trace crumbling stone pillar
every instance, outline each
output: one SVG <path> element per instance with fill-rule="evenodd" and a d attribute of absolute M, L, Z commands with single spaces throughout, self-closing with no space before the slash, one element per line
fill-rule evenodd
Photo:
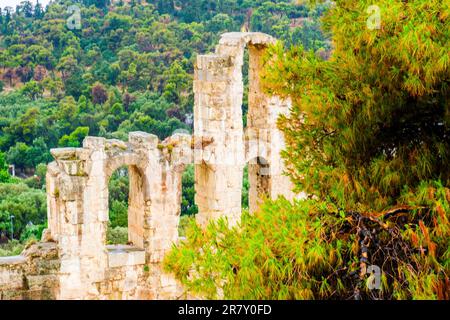
<path fill-rule="evenodd" d="M 284 172 L 284 162 L 281 156 L 281 152 L 285 147 L 284 137 L 282 133 L 278 128 L 277 121 L 280 115 L 288 113 L 291 103 L 287 100 L 283 100 L 276 96 L 271 96 L 265 93 L 262 87 L 260 76 L 264 61 L 264 56 L 266 52 L 266 44 L 256 43 L 251 42 L 248 44 L 249 54 L 249 107 L 247 119 L 246 142 L 246 161 L 248 165 L 250 190 L 249 191 L 249 208 L 251 213 L 257 211 L 262 201 L 266 199 L 275 199 L 279 196 L 283 196 L 289 199 L 293 199 L 296 195 L 292 192 L 293 186 L 289 178 Z"/>
<path fill-rule="evenodd" d="M 190 135 L 176 134 L 160 143 L 156 136 L 142 132 L 129 133 L 129 142 L 91 137 L 85 139 L 82 148 L 66 148 L 50 150 L 56 161 L 48 165 L 47 177 L 48 230 L 43 237 L 43 241 L 25 253 L 25 257 L 6 258 L 0 260 L 0 297 L 54 297 L 58 299 L 172 299 L 180 296 L 180 287 L 174 278 L 162 272 L 162 262 L 165 254 L 178 239 L 178 227 L 181 208 L 182 175 L 186 164 L 195 162 L 196 190 L 196 203 L 199 208 L 198 221 L 204 225 L 211 219 L 227 217 L 231 225 L 239 223 L 241 211 L 242 177 L 245 164 L 249 164 L 250 198 L 250 211 L 255 212 L 264 197 L 275 198 L 281 194 L 289 199 L 294 197 L 289 179 L 283 174 L 284 166 L 280 153 L 284 146 L 283 134 L 276 127 L 278 114 L 288 112 L 289 102 L 265 94 L 261 88 L 259 76 L 265 49 L 274 39 L 261 33 L 231 33 L 223 35 L 215 54 L 198 56 L 194 82 L 195 103 L 194 110 L 194 141 Z M 109 215 L 108 182 L 114 171 L 124 166 L 129 168 L 130 188 L 128 219 L 128 245 L 110 246 L 106 243 Z M 247 45 L 250 55 L 250 82 L 248 124 L 244 134 L 242 118 L 243 85 L 242 74 L 244 51 Z M 49 261 L 50 265 L 42 271 L 34 268 Z M 43 256 L 35 253 L 40 247 L 49 249 Z M 21 294 L 15 295 L 13 290 L 21 290 Z M 25 284 L 19 282 L 26 278 Z"/>
<path fill-rule="evenodd" d="M 241 192 L 244 161 L 242 111 L 241 109 L 243 92 L 242 73 L 238 71 L 242 64 L 237 66 L 232 56 L 209 55 L 198 57 L 194 82 L 195 104 L 194 110 L 195 152 L 196 203 L 199 208 L 198 221 L 203 225 L 207 220 L 226 216 L 231 224 L 236 223 L 241 214 Z M 207 138 L 210 146 L 202 141 Z"/>
<path fill-rule="evenodd" d="M 90 137 L 84 139 L 83 148 L 53 149 L 52 153 L 56 161 L 49 165 L 47 177 L 50 237 L 57 242 L 61 259 L 58 299 L 86 299 L 109 298 L 117 299 L 144 298 L 156 299 L 175 297 L 179 287 L 173 278 L 164 274 L 161 267 L 161 263 L 165 254 L 178 239 L 178 229 L 181 207 L 181 183 L 184 166 L 192 161 L 192 139 L 190 135 L 177 134 L 160 144 L 156 136 L 142 132 L 134 132 L 129 135 L 129 142 Z M 128 217 L 129 241 L 127 246 L 107 246 L 106 239 L 109 217 L 108 182 L 113 173 L 124 165 L 129 168 L 130 188 Z"/>
<path fill-rule="evenodd" d="M 93 194 L 101 195 L 101 181 L 95 179 L 88 185 L 88 178 L 86 174 L 86 161 L 89 156 L 85 149 L 68 148 L 64 149 L 56 149 L 51 151 L 57 162 L 49 165 L 47 180 L 49 211 L 49 224 L 51 237 L 58 242 L 59 246 L 61 262 L 59 279 L 60 287 L 58 299 L 75 299 L 85 296 L 89 281 L 87 277 L 98 277 L 98 271 L 103 269 L 98 261 L 107 257 L 94 246 L 101 241 L 95 241 L 98 236 L 99 226 L 98 221 L 88 206 L 97 204 L 96 200 L 88 201 Z M 95 159 L 102 160 L 102 155 L 96 154 Z M 86 269 L 92 270 L 93 274 L 87 275 Z M 101 214 L 101 208 L 99 208 L 97 213 Z M 96 193 L 91 193 L 97 188 Z M 93 262 L 96 266 L 90 266 Z"/>
<path fill-rule="evenodd" d="M 182 176 L 186 165 L 192 162 L 192 136 L 183 134 L 176 134 L 152 149 L 147 170 L 149 189 L 150 193 L 147 199 L 148 209 L 146 216 L 146 223 L 148 230 L 146 237 L 148 243 L 147 250 L 150 276 L 147 280 L 147 286 L 142 289 L 144 295 L 153 299 L 169 299 L 179 295 L 180 287 L 173 277 L 164 273 L 161 264 L 165 255 L 179 239 L 179 233 L 178 229 L 181 211 L 182 189 Z"/>
<path fill-rule="evenodd" d="M 223 35 L 217 48 L 215 54 L 203 55 L 198 56 L 195 69 L 194 82 L 195 103 L 194 110 L 194 130 L 196 145 L 203 145 L 203 148 L 196 148 L 194 160 L 196 165 L 196 202 L 199 208 L 198 223 L 205 224 L 211 219 L 227 217 L 231 225 L 235 224 L 240 220 L 241 210 L 242 184 L 243 167 L 249 162 L 250 200 L 250 212 L 256 211 L 263 197 L 275 198 L 281 195 L 292 198 L 292 187 L 288 178 L 283 175 L 284 166 L 279 152 L 284 146 L 284 140 L 276 125 L 278 114 L 289 111 L 289 101 L 283 101 L 276 97 L 270 97 L 262 91 L 259 77 L 262 66 L 262 58 L 268 45 L 275 41 L 272 37 L 259 33 L 228 33 Z M 250 64 L 249 77 L 250 81 L 248 125 L 244 136 L 242 116 L 243 87 L 242 72 L 245 46 L 249 47 Z M 206 147 L 204 142 L 205 137 L 213 142 Z"/>

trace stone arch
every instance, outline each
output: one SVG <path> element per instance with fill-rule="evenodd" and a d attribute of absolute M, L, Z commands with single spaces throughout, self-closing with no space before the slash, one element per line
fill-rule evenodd
<path fill-rule="evenodd" d="M 122 167 L 128 167 L 129 183 L 129 188 L 128 211 L 127 217 L 128 221 L 128 240 L 135 248 L 145 249 L 145 233 L 144 229 L 145 221 L 145 212 L 149 212 L 149 206 L 151 192 L 149 191 L 150 185 L 149 181 L 151 178 L 147 176 L 145 168 L 141 165 L 146 163 L 138 153 L 129 153 L 123 152 L 108 159 L 105 168 L 105 185 L 108 186 L 113 173 Z M 106 198 L 109 199 L 109 190 Z M 108 216 L 109 214 L 109 200 L 108 203 Z M 105 244 L 106 242 L 106 233 L 105 235 Z"/>
<path fill-rule="evenodd" d="M 239 221 L 241 212 L 242 179 L 245 162 L 263 156 L 270 168 L 270 182 L 267 192 L 270 199 L 282 195 L 290 199 L 294 197 L 290 180 L 284 173 L 284 164 L 279 153 L 284 147 L 284 137 L 277 127 L 278 115 L 289 112 L 290 102 L 265 93 L 261 87 L 260 72 L 263 66 L 263 57 L 268 46 L 276 41 L 269 35 L 259 33 L 227 33 L 222 36 L 214 54 L 198 56 L 195 69 L 194 84 L 195 101 L 194 110 L 194 127 L 195 139 L 200 142 L 207 138 L 214 143 L 195 151 L 197 204 L 199 208 L 198 221 L 204 225 L 208 220 L 226 216 L 232 225 Z M 242 107 L 244 88 L 242 71 L 245 47 L 249 49 L 249 106 L 247 127 L 244 131 L 242 117 Z M 256 175 L 251 181 L 257 182 Z M 254 211 L 258 208 L 254 207 L 250 211 Z"/>
<path fill-rule="evenodd" d="M 58 264 L 51 276 L 56 299 L 163 299 L 179 297 L 182 292 L 173 278 L 164 274 L 161 265 L 164 255 L 178 239 L 178 227 L 181 205 L 181 178 L 184 166 L 194 160 L 196 181 L 196 203 L 199 207 L 198 222 L 205 223 L 210 219 L 226 216 L 232 225 L 240 220 L 243 168 L 248 161 L 252 166 L 253 211 L 257 208 L 259 199 L 264 195 L 273 198 L 282 195 L 289 199 L 294 197 L 289 179 L 283 175 L 284 166 L 279 153 L 284 147 L 283 135 L 276 127 L 277 115 L 288 111 L 290 102 L 266 94 L 261 90 L 259 76 L 264 52 L 269 44 L 275 42 L 272 37 L 259 33 L 230 33 L 223 35 L 214 54 L 198 56 L 194 80 L 195 103 L 194 108 L 194 141 L 190 135 L 176 134 L 161 143 L 156 136 L 142 132 L 130 132 L 128 142 L 92 137 L 85 138 L 82 148 L 67 148 L 50 150 L 55 159 L 48 167 L 47 180 L 48 218 L 49 229 L 45 234 L 48 247 Z M 135 226 L 137 230 L 131 231 L 138 248 L 109 251 L 106 245 L 106 226 L 109 219 L 108 196 L 108 181 L 114 170 L 125 165 L 131 168 L 132 192 L 138 198 L 133 201 L 136 207 Z M 243 90 L 242 75 L 244 47 L 250 48 L 250 77 L 249 126 L 244 130 L 242 120 L 242 100 Z M 21 271 L 15 276 L 21 283 L 25 274 L 25 266 L 36 264 L 28 257 L 13 261 Z M 260 170 L 268 170 L 269 176 L 263 177 Z M 3 287 L 0 281 L 0 296 Z M 0 271 L 4 270 L 0 260 Z"/>

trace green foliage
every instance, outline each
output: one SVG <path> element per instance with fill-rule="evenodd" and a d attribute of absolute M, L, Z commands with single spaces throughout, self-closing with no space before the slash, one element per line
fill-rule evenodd
<path fill-rule="evenodd" d="M 28 158 L 23 156 L 28 153 L 30 149 L 31 148 L 24 143 L 20 142 L 19 142 L 13 147 L 11 147 L 7 154 L 7 161 L 15 165 L 20 168 L 24 168 L 29 167 L 30 163 Z"/>
<path fill-rule="evenodd" d="M 109 211 L 109 218 L 112 226 L 128 227 L 128 206 L 127 202 L 125 202 L 114 199 L 111 203 Z"/>
<path fill-rule="evenodd" d="M 109 212 L 110 226 L 111 228 L 120 227 L 128 227 L 128 209 L 129 187 L 129 180 L 128 171 L 126 167 L 125 168 L 121 168 L 114 172 L 109 182 Z"/>
<path fill-rule="evenodd" d="M 22 233 L 20 237 L 20 242 L 22 243 L 26 243 L 33 239 L 37 241 L 38 241 L 42 238 L 42 234 L 44 230 L 44 229 L 48 228 L 46 224 L 35 225 L 31 224 L 27 224 L 24 231 Z"/>
<path fill-rule="evenodd" d="M 128 230 L 126 227 L 122 227 L 118 226 L 119 227 L 109 227 L 107 231 L 107 244 L 110 245 L 127 244 L 128 242 Z"/>
<path fill-rule="evenodd" d="M 194 219 L 195 219 L 194 216 L 190 215 L 183 215 L 180 217 L 179 228 L 179 237 L 186 237 L 187 233 L 187 230 Z"/>
<path fill-rule="evenodd" d="M 46 180 L 47 166 L 45 163 L 41 163 L 36 166 L 36 170 L 35 172 L 36 178 L 39 182 L 40 188 L 44 188 L 46 184 Z"/>
<path fill-rule="evenodd" d="M 189 165 L 186 169 L 183 174 L 182 181 L 182 191 L 181 214 L 182 216 L 187 215 L 194 215 L 198 213 L 198 208 L 195 202 L 195 176 L 194 165 Z"/>
<path fill-rule="evenodd" d="M 5 244 L 0 244 L 0 257 L 15 256 L 20 255 L 25 248 L 25 244 L 20 243 L 18 240 L 12 240 Z"/>
<path fill-rule="evenodd" d="M 204 295 L 208 298 L 218 298 L 218 292 L 223 291 L 224 299 L 300 299 L 323 298 L 332 293 L 326 290 L 320 293 L 327 275 L 348 259 L 351 249 L 348 244 L 337 239 L 328 242 L 322 226 L 331 226 L 343 223 L 341 218 L 327 214 L 313 202 L 298 203 L 293 206 L 287 201 L 281 200 L 277 202 L 264 204 L 262 210 L 253 216 L 244 213 L 241 226 L 229 229 L 225 220 L 210 223 L 204 232 L 193 221 L 187 231 L 187 240 L 175 249 L 166 257 L 165 264 L 167 270 L 173 272 L 191 292 Z M 313 213 L 316 209 L 320 209 L 319 213 Z"/>
<path fill-rule="evenodd" d="M 397 204 L 397 199 L 405 185 L 414 188 L 425 180 L 441 180 L 447 187 L 450 183 L 450 173 L 448 166 L 450 155 L 450 110 L 448 102 L 449 58 L 449 7 L 440 1 L 413 1 L 403 2 L 381 1 L 377 3 L 382 13 L 381 28 L 370 30 L 366 25 L 369 16 L 366 11 L 371 1 L 354 1 L 336 4 L 324 17 L 324 29 L 332 35 L 335 48 L 330 60 L 324 60 L 319 56 L 296 46 L 286 53 L 281 44 L 271 49 L 272 58 L 263 77 L 268 91 L 293 98 L 293 108 L 291 114 L 280 119 L 280 126 L 286 137 L 287 147 L 284 155 L 289 163 L 289 171 L 299 189 L 323 198 L 330 197 L 342 207 L 366 210 L 382 210 L 388 206 Z"/>
<path fill-rule="evenodd" d="M 22 179 L 23 183 L 25 183 L 29 188 L 44 190 L 45 192 L 46 180 L 47 164 L 43 163 L 39 163 L 36 167 L 34 175 L 28 178 Z"/>
<path fill-rule="evenodd" d="M 10 184 L 0 183 L 0 232 L 3 232 L 9 235 L 11 228 L 11 221 L 10 216 L 13 215 L 14 233 L 16 239 L 26 228 L 27 224 L 31 223 L 35 225 L 40 225 L 46 223 L 47 213 L 47 202 L 45 191 L 33 189 L 22 183 Z"/>
<path fill-rule="evenodd" d="M 5 156 L 4 154 L 0 152 L 0 183 L 4 183 L 9 181 L 10 179 L 9 171 L 8 170 L 8 166 L 5 160 Z"/>
<path fill-rule="evenodd" d="M 233 19 L 228 15 L 223 13 L 219 13 L 212 18 L 207 25 L 207 30 L 214 33 L 224 33 L 224 32 L 233 30 Z"/>
<path fill-rule="evenodd" d="M 32 145 L 30 146 L 22 142 L 17 142 L 16 145 L 10 148 L 6 156 L 9 163 L 14 164 L 18 168 L 33 168 L 40 163 L 46 163 L 50 162 L 51 157 L 47 146 L 43 138 L 41 137 L 34 140 Z"/>
<path fill-rule="evenodd" d="M 59 141 L 59 146 L 62 147 L 80 147 L 82 144 L 82 142 L 87 135 L 88 137 L 89 131 L 89 127 L 79 127 L 73 131 L 70 135 L 64 135 Z"/>
<path fill-rule="evenodd" d="M 248 299 L 252 300 L 269 299 L 353 299 L 360 279 L 351 275 L 359 273 L 359 245 L 356 233 L 347 234 L 349 230 L 355 230 L 359 222 L 352 216 L 338 211 L 334 204 L 313 200 L 302 201 L 292 204 L 284 199 L 265 203 L 259 211 L 252 216 L 245 212 L 239 226 L 230 229 L 224 219 L 210 223 L 205 231 L 192 220 L 186 232 L 188 238 L 167 255 L 164 262 L 166 271 L 171 272 L 184 284 L 189 292 L 213 299 L 220 298 L 219 291 L 227 299 Z M 416 204 L 426 204 L 429 208 L 406 218 L 406 222 L 400 223 L 395 219 L 387 218 L 378 224 L 378 246 L 386 250 L 393 245 L 393 236 L 389 230 L 381 226 L 385 224 L 400 235 L 394 239 L 400 241 L 409 254 L 405 255 L 399 252 L 393 255 L 372 250 L 371 263 L 383 267 L 382 288 L 374 293 L 362 285 L 360 295 L 369 299 L 377 296 L 383 299 L 446 299 L 448 292 L 448 271 L 450 260 L 448 241 L 450 234 L 450 190 L 438 182 L 422 185 L 425 197 Z M 404 199 L 411 205 L 419 199 L 418 194 L 405 192 Z M 377 224 L 373 226 L 375 232 Z"/>
<path fill-rule="evenodd" d="M 27 82 L 21 89 L 22 93 L 26 96 L 32 99 L 32 100 L 36 100 L 37 98 L 42 97 L 44 89 L 38 82 L 32 80 L 32 81 Z"/>

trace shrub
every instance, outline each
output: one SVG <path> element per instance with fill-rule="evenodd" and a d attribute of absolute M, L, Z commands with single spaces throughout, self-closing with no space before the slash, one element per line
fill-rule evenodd
<path fill-rule="evenodd" d="M 212 222 L 203 231 L 193 220 L 186 232 L 188 238 L 166 256 L 164 263 L 166 271 L 173 273 L 185 286 L 188 292 L 208 298 L 243 299 L 257 300 L 264 299 L 449 299 L 449 284 L 450 250 L 447 242 L 450 237 L 449 217 L 450 213 L 450 189 L 444 188 L 440 182 L 424 183 L 418 193 L 404 192 L 403 198 L 413 209 L 405 209 L 386 213 L 377 217 L 362 213 L 342 211 L 330 202 L 309 200 L 293 204 L 283 199 L 266 202 L 254 216 L 245 213 L 239 226 L 230 229 L 224 219 Z M 368 256 L 364 266 L 376 265 L 381 268 L 381 290 L 370 290 L 366 284 L 372 277 L 363 273 L 361 236 L 367 236 L 371 243 L 367 246 Z"/>
<path fill-rule="evenodd" d="M 186 237 L 187 232 L 186 232 L 189 226 L 194 219 L 195 219 L 194 216 L 185 215 L 180 217 L 179 228 L 179 237 Z"/>
<path fill-rule="evenodd" d="M 42 238 L 42 234 L 45 228 L 47 228 L 47 224 L 42 224 L 38 225 L 28 224 L 25 228 L 20 237 L 20 241 L 23 243 L 27 243 L 29 241 L 33 239 L 38 241 Z"/>
<path fill-rule="evenodd" d="M 112 245 L 123 244 L 127 244 L 128 242 L 128 229 L 125 227 L 117 227 L 113 228 L 109 227 L 107 231 L 107 244 Z"/>
<path fill-rule="evenodd" d="M 13 240 L 11 241 L 10 241 L 6 244 L 0 244 L 0 257 L 20 255 L 26 246 L 17 240 Z"/>

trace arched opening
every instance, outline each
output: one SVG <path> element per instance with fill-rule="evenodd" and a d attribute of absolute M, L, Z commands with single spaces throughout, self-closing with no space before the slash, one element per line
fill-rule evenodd
<path fill-rule="evenodd" d="M 109 218 L 106 243 L 109 245 L 126 245 L 141 249 L 144 249 L 144 217 L 146 208 L 145 199 L 145 181 L 142 171 L 135 165 L 121 166 L 112 173 L 109 179 L 108 186 L 108 195 L 109 199 L 108 204 Z"/>
<path fill-rule="evenodd" d="M 129 243 L 128 238 L 128 212 L 129 204 L 128 206 L 129 194 L 129 178 L 128 167 L 124 166 L 118 169 L 114 172 L 109 180 L 108 186 L 109 194 L 108 204 L 109 208 L 109 219 L 107 233 L 107 245 L 125 245 Z"/>
<path fill-rule="evenodd" d="M 180 239 L 184 239 L 186 236 L 186 230 L 192 220 L 195 219 L 195 216 L 198 212 L 198 207 L 195 202 L 195 164 L 188 164 L 184 170 L 182 177 L 182 189 L 181 210 L 179 226 L 178 230 Z"/>
<path fill-rule="evenodd" d="M 276 125 L 277 116 L 287 104 L 278 98 L 266 94 L 262 88 L 260 79 L 261 71 L 264 66 L 264 54 L 268 45 L 275 40 L 269 36 L 258 33 L 227 33 L 222 36 L 214 54 L 198 56 L 195 71 L 195 99 L 194 112 L 195 116 L 194 131 L 196 136 L 210 138 L 213 143 L 202 148 L 202 152 L 195 153 L 196 169 L 196 184 L 199 213 L 196 220 L 202 225 L 206 225 L 209 220 L 225 217 L 232 226 L 238 223 L 246 200 L 246 186 L 253 190 L 262 190 L 272 199 L 281 187 L 274 188 L 270 181 L 275 181 L 282 166 L 279 156 L 278 149 L 282 147 L 282 137 Z M 257 157 L 262 157 L 268 161 L 256 161 L 257 167 L 267 167 L 269 162 L 269 177 L 253 175 L 253 179 L 248 179 L 248 184 L 243 179 L 246 162 Z M 252 192 L 249 192 L 249 202 L 252 212 Z M 256 146 L 257 153 L 249 151 Z M 248 167 L 248 172 L 258 170 Z"/>

